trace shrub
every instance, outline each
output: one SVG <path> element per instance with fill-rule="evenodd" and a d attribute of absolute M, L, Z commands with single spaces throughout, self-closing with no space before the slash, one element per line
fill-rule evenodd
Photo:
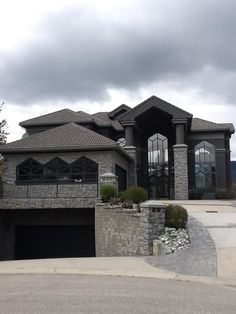
<path fill-rule="evenodd" d="M 122 191 L 118 193 L 118 198 L 121 200 L 119 201 L 123 203 L 125 199 L 125 193 L 126 192 Z"/>
<path fill-rule="evenodd" d="M 183 207 L 179 205 L 171 205 L 173 204 L 166 206 L 165 217 L 165 223 L 166 227 L 176 228 L 177 229 L 182 228 L 186 228 L 186 226 L 188 219 L 188 215 L 187 210 Z"/>
<path fill-rule="evenodd" d="M 189 190 L 189 199 L 192 200 L 198 200 L 202 199 L 202 196 L 203 192 L 201 191 L 193 190 Z"/>
<path fill-rule="evenodd" d="M 102 187 L 101 185 L 100 194 L 103 201 L 104 202 L 108 202 L 113 198 L 117 197 L 117 191 L 115 186 L 111 185 L 103 185 Z"/>
<path fill-rule="evenodd" d="M 141 187 L 133 186 L 129 187 L 128 187 L 126 191 L 124 193 L 124 199 L 127 201 L 131 201 L 136 204 L 146 201 L 148 199 L 148 195 L 146 190 Z"/>
<path fill-rule="evenodd" d="M 218 189 L 215 194 L 216 199 L 232 199 L 234 198 L 234 194 L 233 191 L 225 189 Z"/>

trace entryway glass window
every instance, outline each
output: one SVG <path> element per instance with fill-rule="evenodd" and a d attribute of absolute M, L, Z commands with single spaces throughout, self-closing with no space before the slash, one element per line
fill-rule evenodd
<path fill-rule="evenodd" d="M 155 133 L 155 134 L 148 138 L 148 165 L 149 187 L 149 197 L 155 199 L 161 197 L 168 197 L 169 193 L 169 178 L 168 155 L 168 138 L 163 135 L 159 133 Z"/>
<path fill-rule="evenodd" d="M 195 146 L 195 186 L 197 190 L 211 191 L 215 186 L 215 146 L 206 141 L 201 142 Z"/>

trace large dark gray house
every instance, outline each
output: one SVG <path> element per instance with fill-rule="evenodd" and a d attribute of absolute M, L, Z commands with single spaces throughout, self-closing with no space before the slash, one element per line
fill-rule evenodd
<path fill-rule="evenodd" d="M 22 139 L 0 147 L 0 152 L 4 158 L 4 172 L 2 180 L 2 197 L 0 201 L 0 258 L 19 258 L 53 256 L 91 256 L 95 254 L 94 241 L 94 206 L 99 194 L 100 177 L 107 173 L 114 173 L 118 178 L 118 187 L 120 191 L 131 185 L 138 185 L 147 189 L 151 199 L 165 198 L 176 199 L 187 199 L 195 193 L 207 197 L 214 194 L 217 189 L 226 189 L 230 187 L 230 139 L 235 130 L 231 123 L 216 123 L 192 117 L 191 114 L 155 96 L 153 96 L 133 108 L 122 105 L 110 112 L 99 112 L 91 115 L 81 111 L 76 112 L 69 109 L 62 110 L 21 122 L 20 125 L 27 131 Z M 51 242 L 50 253 L 45 251 L 44 242 Z M 79 248 L 76 254 L 70 252 Z"/>

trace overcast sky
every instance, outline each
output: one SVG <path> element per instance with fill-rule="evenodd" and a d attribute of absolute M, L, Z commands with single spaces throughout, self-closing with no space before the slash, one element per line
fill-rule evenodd
<path fill-rule="evenodd" d="M 90 113 L 111 110 L 122 103 L 133 107 L 153 94 L 192 113 L 196 117 L 218 122 L 232 122 L 236 125 L 236 35 L 236 0 L 152 0 L 140 1 L 136 0 L 102 1 L 42 0 L 38 1 L 26 0 L 0 0 L 0 102 L 5 101 L 2 116 L 7 118 L 10 134 L 8 140 L 12 141 L 21 137 L 23 130 L 16 125 L 21 121 L 66 107 L 76 111 L 83 110 Z M 236 159 L 236 137 L 232 137 L 231 145 L 233 158 Z"/>

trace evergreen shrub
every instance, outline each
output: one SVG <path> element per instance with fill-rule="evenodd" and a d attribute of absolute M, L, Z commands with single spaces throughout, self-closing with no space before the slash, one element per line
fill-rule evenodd
<path fill-rule="evenodd" d="M 179 205 L 173 205 L 171 204 L 167 206 L 165 212 L 165 223 L 166 227 L 175 228 L 177 229 L 182 228 L 186 228 L 186 226 L 188 219 L 188 215 L 187 210 L 183 207 Z"/>

